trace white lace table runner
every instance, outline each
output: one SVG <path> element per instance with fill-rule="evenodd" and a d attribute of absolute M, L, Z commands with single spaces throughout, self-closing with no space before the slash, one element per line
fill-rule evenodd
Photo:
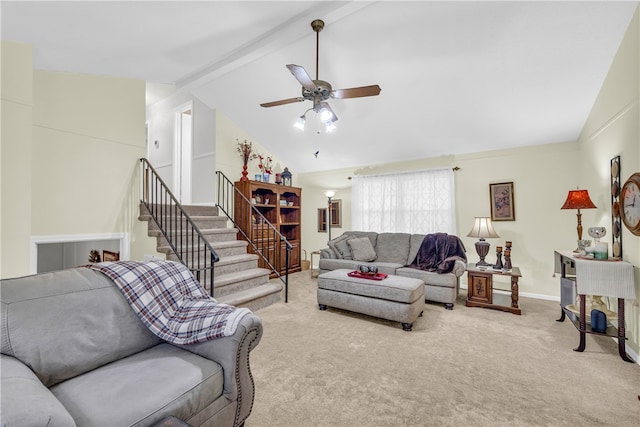
<path fill-rule="evenodd" d="M 634 275 L 633 265 L 624 261 L 602 261 L 581 259 L 574 257 L 576 265 L 576 282 L 578 294 L 607 296 L 635 300 Z"/>

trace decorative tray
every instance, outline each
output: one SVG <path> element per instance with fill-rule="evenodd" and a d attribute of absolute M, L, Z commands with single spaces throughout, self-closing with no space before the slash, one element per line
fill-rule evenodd
<path fill-rule="evenodd" d="M 367 279 L 372 280 L 381 280 L 385 279 L 388 275 L 384 273 L 362 273 L 358 271 L 352 271 L 346 274 L 351 277 L 354 277 Z"/>
<path fill-rule="evenodd" d="M 592 256 L 583 255 L 577 254 L 572 255 L 577 259 L 581 259 L 593 261 L 610 261 L 608 262 L 615 261 L 621 261 L 621 258 L 617 257 L 608 257 L 608 259 L 598 259 Z"/>

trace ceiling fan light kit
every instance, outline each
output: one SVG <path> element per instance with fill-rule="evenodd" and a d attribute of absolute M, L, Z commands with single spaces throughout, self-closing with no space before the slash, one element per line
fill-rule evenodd
<path fill-rule="evenodd" d="M 305 127 L 306 115 L 309 111 L 313 111 L 320 115 L 320 119 L 325 125 L 325 131 L 330 132 L 336 128 L 335 122 L 339 119 L 326 101 L 331 98 L 337 99 L 341 99 L 372 96 L 376 96 L 380 93 L 381 89 L 378 85 L 374 85 L 343 89 L 334 90 L 329 82 L 319 79 L 318 74 L 319 40 L 319 33 L 324 27 L 324 21 L 317 19 L 311 22 L 311 26 L 316 35 L 316 79 L 313 81 L 303 66 L 292 64 L 285 65 L 302 86 L 302 96 L 265 103 L 259 104 L 263 107 L 271 107 L 309 100 L 313 102 L 313 107 L 309 109 L 294 122 L 294 127 L 303 131 Z"/>

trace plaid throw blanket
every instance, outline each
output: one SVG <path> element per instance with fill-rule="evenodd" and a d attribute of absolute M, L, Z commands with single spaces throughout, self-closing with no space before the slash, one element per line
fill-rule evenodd
<path fill-rule="evenodd" d="M 101 272 L 114 281 L 134 311 L 145 325 L 157 336 L 170 343 L 183 345 L 197 343 L 234 334 L 240 319 L 251 311 L 245 308 L 239 309 L 229 305 L 217 303 L 194 278 L 189 270 L 182 263 L 167 261 L 137 262 L 133 261 L 118 261 L 86 265 L 85 267 Z"/>

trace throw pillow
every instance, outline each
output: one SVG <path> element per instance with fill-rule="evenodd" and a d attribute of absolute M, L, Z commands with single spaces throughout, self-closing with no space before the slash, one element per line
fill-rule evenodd
<path fill-rule="evenodd" d="M 352 236 L 343 234 L 343 235 L 328 242 L 329 247 L 334 250 L 338 257 L 342 259 L 346 259 L 350 260 L 353 259 L 350 247 L 347 243 L 347 240 Z"/>
<path fill-rule="evenodd" d="M 351 250 L 352 254 L 354 260 L 368 262 L 373 261 L 377 258 L 375 251 L 371 242 L 366 236 L 362 238 L 354 238 L 347 240 L 347 242 Z"/>

